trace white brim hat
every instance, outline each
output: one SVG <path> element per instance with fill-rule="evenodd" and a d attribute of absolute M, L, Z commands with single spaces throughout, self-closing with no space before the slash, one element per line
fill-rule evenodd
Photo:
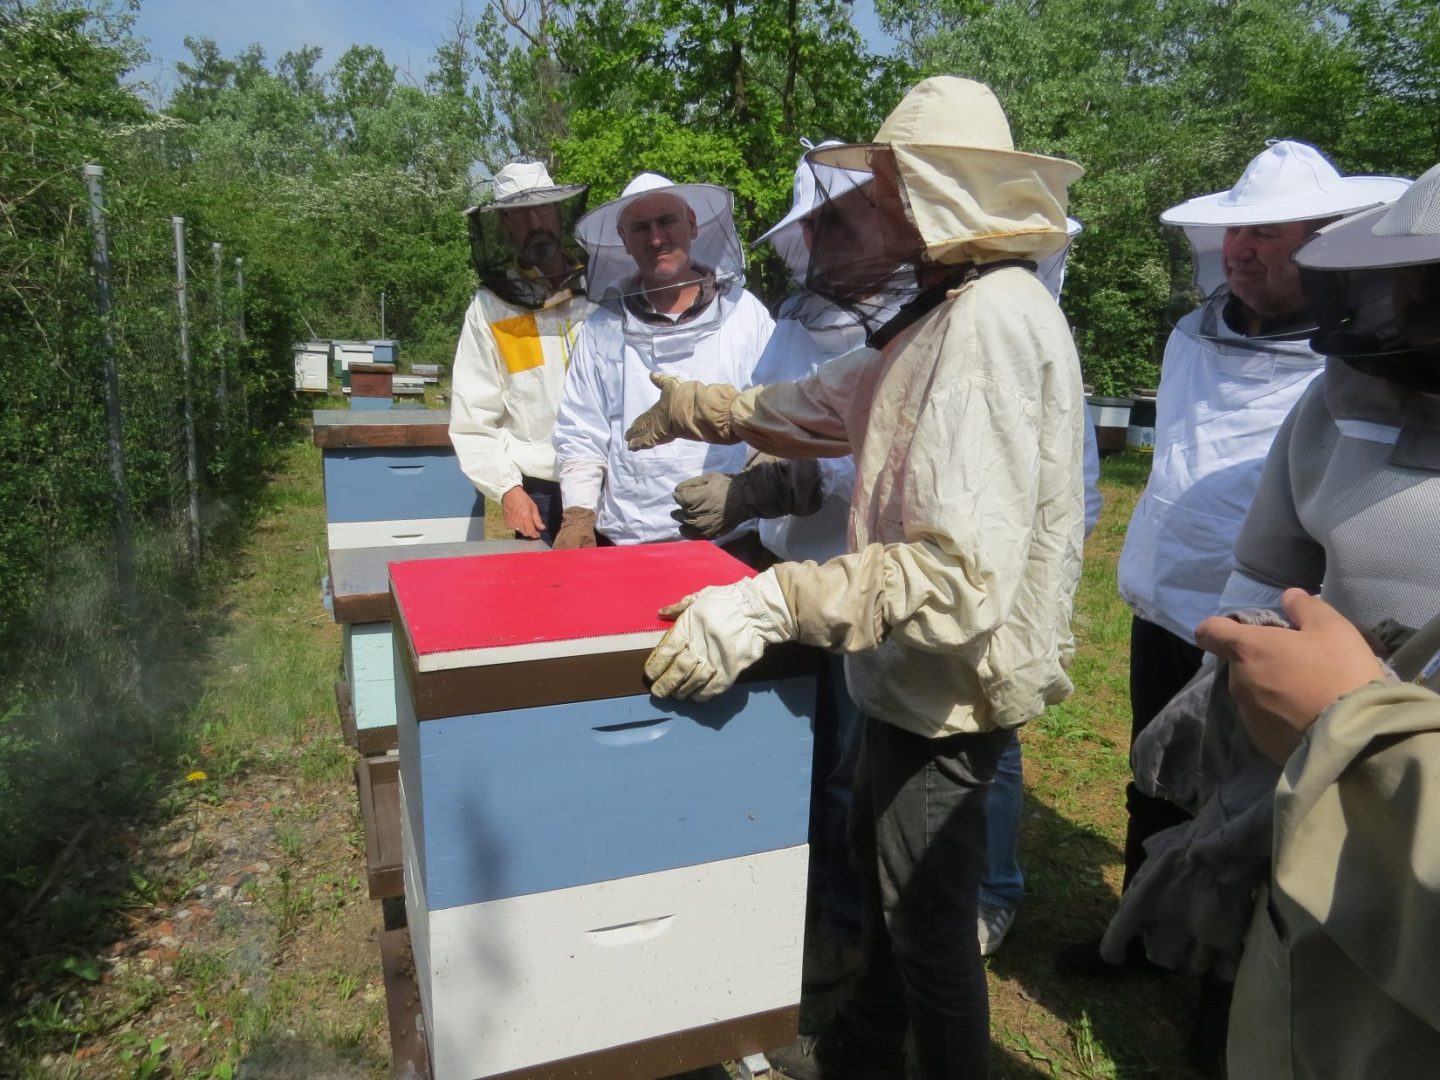
<path fill-rule="evenodd" d="M 1401 178 L 1382 176 L 1342 176 L 1316 148 L 1297 141 L 1277 141 L 1251 160 L 1239 180 L 1231 189 L 1194 198 L 1164 211 L 1159 217 L 1164 224 L 1188 227 L 1223 227 L 1276 224 L 1343 216 L 1392 202 L 1404 192 L 1409 182 Z"/>
<path fill-rule="evenodd" d="M 804 218 L 815 210 L 821 201 L 817 188 L 815 174 L 803 155 L 794 174 L 792 189 L 792 203 L 786 215 L 778 222 L 756 239 L 755 244 L 767 242 L 784 230 L 798 224 Z M 800 142 L 807 152 L 813 149 L 845 145 L 838 140 L 828 140 L 816 145 L 804 138 Z M 868 175 L 857 177 L 857 183 L 870 179 Z"/>
<path fill-rule="evenodd" d="M 1300 267 L 1319 270 L 1383 269 L 1440 262 L 1440 165 L 1436 165 L 1419 178 L 1392 206 L 1383 207 L 1337 222 L 1318 231 L 1294 253 L 1293 259 Z"/>
<path fill-rule="evenodd" d="M 466 215 L 543 205 L 566 200 L 586 192 L 588 185 L 555 185 L 544 164 L 539 162 L 513 162 L 500 169 L 491 180 L 494 197 L 491 202 L 471 207 L 465 211 Z"/>

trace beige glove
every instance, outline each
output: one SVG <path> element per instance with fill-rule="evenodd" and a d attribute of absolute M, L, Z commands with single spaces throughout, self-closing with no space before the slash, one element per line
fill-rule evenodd
<path fill-rule="evenodd" d="M 645 674 L 653 680 L 652 693 L 659 697 L 691 697 L 701 702 L 715 697 L 732 687 L 741 672 L 758 661 L 767 645 L 792 639 L 796 630 L 773 570 L 726 586 L 710 586 L 660 610 L 660 618 L 676 620 L 646 661 Z"/>
<path fill-rule="evenodd" d="M 635 420 L 625 433 L 628 448 L 633 451 L 648 449 L 681 438 L 721 445 L 731 445 L 742 441 L 731 431 L 730 406 L 739 393 L 734 387 L 721 384 L 706 384 L 695 381 L 686 381 L 652 372 L 649 379 L 662 391 L 659 401 Z"/>
<path fill-rule="evenodd" d="M 596 546 L 596 534 L 595 529 L 596 511 L 577 507 L 572 507 L 565 510 L 562 519 L 561 526 L 554 539 L 552 550 L 565 550 L 581 548 L 592 548 Z"/>
<path fill-rule="evenodd" d="M 680 508 L 670 514 L 679 523 L 682 536 L 691 539 L 717 539 L 753 518 L 774 518 L 790 514 L 805 516 L 819 511 L 823 499 L 820 467 L 814 459 L 791 461 L 761 455 L 740 474 L 707 473 L 683 482 L 676 487 L 673 496 Z"/>

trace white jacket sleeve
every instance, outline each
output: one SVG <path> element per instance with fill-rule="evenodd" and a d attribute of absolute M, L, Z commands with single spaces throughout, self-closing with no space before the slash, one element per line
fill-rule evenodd
<path fill-rule="evenodd" d="M 803 642 L 845 652 L 869 649 L 890 638 L 927 652 L 965 651 L 978 660 L 987 650 L 991 634 L 1009 619 L 1019 589 L 1027 582 L 1026 563 L 1035 546 L 1066 543 L 1067 521 L 1078 527 L 1082 511 L 1078 490 L 1053 494 L 1053 506 L 1041 507 L 1044 451 L 1034 408 L 1007 389 L 976 380 L 933 395 L 917 424 L 905 471 L 906 483 L 926 488 L 906 494 L 905 544 L 874 544 L 826 563 L 780 564 L 776 569 Z M 1035 523 L 1048 518 L 1054 528 L 1042 532 Z M 1060 589 L 1063 584 L 1042 582 L 1037 587 Z M 1047 418 L 1061 428 L 1063 417 Z"/>
<path fill-rule="evenodd" d="M 577 334 L 556 419 L 554 443 L 563 506 L 567 509 L 574 507 L 598 511 L 604 488 L 611 435 L 607 394 L 600 360 L 592 346 L 591 323 L 587 322 Z"/>
<path fill-rule="evenodd" d="M 505 410 L 502 364 L 492 335 L 477 301 L 472 302 L 467 311 L 457 346 L 452 372 L 452 396 L 449 434 L 463 472 L 486 498 L 498 501 L 506 491 L 520 483 L 523 475 L 510 454 L 508 433 L 502 426 Z"/>

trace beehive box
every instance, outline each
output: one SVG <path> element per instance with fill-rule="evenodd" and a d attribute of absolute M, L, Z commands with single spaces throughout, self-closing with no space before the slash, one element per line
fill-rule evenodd
<path fill-rule="evenodd" d="M 805 895 L 814 653 L 792 647 L 773 649 L 734 689 L 705 704 L 655 698 L 644 683 L 643 661 L 666 628 L 655 615 L 660 605 L 708 584 L 728 583 L 751 572 L 711 544 L 681 543 L 403 563 L 391 567 L 395 620 L 401 823 L 407 913 L 433 1069 L 436 1080 L 497 1076 L 659 1076 L 775 1046 L 793 1038 L 798 1012 Z"/>
<path fill-rule="evenodd" d="M 328 544 L 331 549 L 409 544 L 444 543 L 484 539 L 484 500 L 461 470 L 448 434 L 449 413 L 439 410 L 386 410 L 378 412 L 318 410 L 313 413 L 313 434 L 323 458 Z"/>

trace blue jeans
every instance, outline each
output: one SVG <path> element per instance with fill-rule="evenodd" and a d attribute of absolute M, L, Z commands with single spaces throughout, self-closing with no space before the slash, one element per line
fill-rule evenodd
<path fill-rule="evenodd" d="M 814 728 L 815 743 L 810 816 L 811 876 L 819 897 L 821 926 L 830 938 L 845 945 L 858 946 L 861 938 L 861 882 L 851 858 L 848 830 L 856 767 L 864 728 L 864 715 L 849 695 L 844 677 L 844 655 L 825 653 L 817 682 L 817 701 Z"/>
<path fill-rule="evenodd" d="M 988 992 L 975 929 L 978 885 L 985 859 L 986 794 L 1009 733 L 1001 731 L 925 738 L 870 717 L 867 721 L 856 776 L 851 818 L 851 846 L 863 879 L 862 968 L 839 1020 L 856 1039 L 883 1060 L 901 1055 L 907 1028 L 912 1032 L 920 1076 L 926 1080 L 985 1080 L 990 1052 Z"/>
<path fill-rule="evenodd" d="M 1010 909 L 1017 907 L 1024 895 L 1024 875 L 1018 863 L 1018 850 L 1023 807 L 1023 770 L 1021 749 L 1017 731 L 1011 730 L 987 798 L 987 852 L 985 869 L 979 888 L 979 902 L 992 907 Z"/>
<path fill-rule="evenodd" d="M 563 512 L 563 508 L 558 482 L 527 477 L 522 477 L 522 488 L 533 499 L 544 526 L 541 537 L 546 543 L 551 543 L 559 529 Z M 516 533 L 516 539 L 520 538 L 520 534 Z"/>

